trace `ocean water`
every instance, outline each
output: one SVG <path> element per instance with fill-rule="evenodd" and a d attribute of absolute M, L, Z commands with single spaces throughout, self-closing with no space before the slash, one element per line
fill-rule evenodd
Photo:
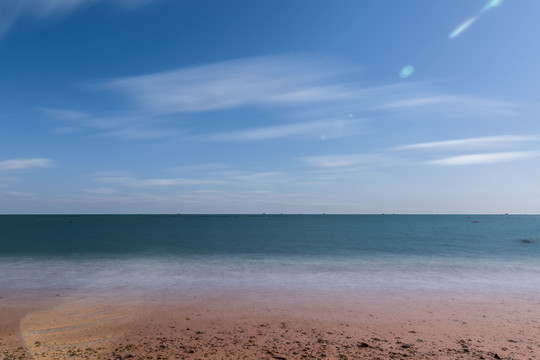
<path fill-rule="evenodd" d="M 251 215 L 7 215 L 0 217 L 0 290 L 79 289 L 101 289 L 194 290 L 308 290 L 331 291 L 352 290 L 359 291 L 398 290 L 441 291 L 540 291 L 540 216 L 523 215 Z"/>

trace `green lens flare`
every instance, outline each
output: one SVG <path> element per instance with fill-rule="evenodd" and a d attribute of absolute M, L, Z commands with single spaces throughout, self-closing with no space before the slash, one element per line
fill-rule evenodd
<path fill-rule="evenodd" d="M 406 78 L 410 76 L 414 73 L 415 70 L 413 66 L 410 65 L 404 66 L 400 72 L 400 77 L 402 78 Z"/>

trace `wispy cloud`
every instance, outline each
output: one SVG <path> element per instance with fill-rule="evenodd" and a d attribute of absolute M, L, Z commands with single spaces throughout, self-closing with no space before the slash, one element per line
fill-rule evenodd
<path fill-rule="evenodd" d="M 353 78 L 357 69 L 339 63 L 334 60 L 325 61 L 299 56 L 288 56 L 282 55 L 241 59 L 150 74 L 113 79 L 90 83 L 94 87 L 115 90 L 127 97 L 136 106 L 150 113 L 159 114 L 199 112 L 255 106 L 311 106 L 316 105 L 318 109 L 340 104 L 342 110 L 356 111 L 391 111 L 448 110 L 464 112 L 471 114 L 487 114 L 516 115 L 518 106 L 511 103 L 458 95 L 437 93 L 423 83 L 392 84 L 370 87 L 358 82 L 343 80 L 343 75 Z"/>
<path fill-rule="evenodd" d="M 146 5 L 159 0 L 116 0 L 116 4 L 122 8 L 128 10 L 138 9 L 139 8 Z"/>
<path fill-rule="evenodd" d="M 159 178 L 139 179 L 134 177 L 118 176 L 111 176 L 107 177 L 98 177 L 93 180 L 102 183 L 112 184 L 125 187 L 138 188 L 153 188 L 177 186 L 187 186 L 210 185 L 214 185 L 223 184 L 223 181 L 217 180 L 196 179 L 188 178 Z"/>
<path fill-rule="evenodd" d="M 88 113 L 77 110 L 70 109 L 50 108 L 39 108 L 38 110 L 47 116 L 59 120 L 74 121 L 78 120 L 87 119 L 91 117 Z"/>
<path fill-rule="evenodd" d="M 470 96 L 430 93 L 426 90 L 414 85 L 407 89 L 409 93 L 405 92 L 395 93 L 377 106 L 381 110 L 397 111 L 432 112 L 436 112 L 439 116 L 463 114 L 469 116 L 514 116 L 519 114 L 519 105 L 515 103 L 503 101 L 498 101 Z"/>
<path fill-rule="evenodd" d="M 232 132 L 219 133 L 206 135 L 206 138 L 210 140 L 227 141 L 255 141 L 297 136 L 303 136 L 312 137 L 320 139 L 335 138 L 354 135 L 361 132 L 360 124 L 360 120 L 325 120 L 321 121 L 304 122 L 249 129 Z"/>
<path fill-rule="evenodd" d="M 429 162 L 429 164 L 449 166 L 474 165 L 507 162 L 540 156 L 539 152 L 496 152 L 494 153 L 472 154 L 445 158 Z"/>
<path fill-rule="evenodd" d="M 136 140 L 155 139 L 173 136 L 174 135 L 179 135 L 182 133 L 180 131 L 173 129 L 155 128 L 151 126 L 139 125 L 135 125 L 133 126 L 127 126 L 105 131 L 103 131 L 99 134 L 100 136 L 120 138 L 131 139 Z"/>
<path fill-rule="evenodd" d="M 33 194 L 26 192 L 8 191 L 6 192 L 5 192 L 2 194 L 12 197 L 28 198 L 33 196 Z"/>
<path fill-rule="evenodd" d="M 19 170 L 37 168 L 47 168 L 55 166 L 55 162 L 53 160 L 40 158 L 19 158 L 15 159 L 0 161 L 0 171 Z"/>
<path fill-rule="evenodd" d="M 93 181 L 111 186 L 117 186 L 119 187 L 155 189 L 173 187 L 209 187 L 222 186 L 248 188 L 280 183 L 287 184 L 292 179 L 282 172 L 270 171 L 255 171 L 237 170 L 224 166 L 202 166 L 198 167 L 183 168 L 172 170 L 184 173 L 189 173 L 190 176 L 176 177 L 165 177 L 139 178 L 124 172 L 102 172 L 89 175 Z"/>
<path fill-rule="evenodd" d="M 100 195 L 113 194 L 117 191 L 116 190 L 111 188 L 105 188 L 101 187 L 103 188 L 95 188 L 87 189 L 83 189 L 83 192 L 89 194 L 95 194 Z"/>
<path fill-rule="evenodd" d="M 189 67 L 154 73 L 87 82 L 82 85 L 86 90 L 103 92 L 104 97 L 115 91 L 128 101 L 120 104 L 117 109 L 104 114 L 93 114 L 72 109 L 41 108 L 41 112 L 58 120 L 72 120 L 67 128 L 65 122 L 55 132 L 66 133 L 79 129 L 111 137 L 138 139 L 178 137 L 220 141 L 251 141 L 293 137 L 331 138 L 357 134 L 362 131 L 359 119 L 370 119 L 373 123 L 379 119 L 419 119 L 424 122 L 428 113 L 435 120 L 477 117 L 487 119 L 516 115 L 520 108 L 519 104 L 445 93 L 432 88 L 432 84 L 424 83 L 389 84 L 377 86 L 367 86 L 358 80 L 358 69 L 330 58 L 321 58 L 296 55 L 276 55 L 272 56 L 239 59 Z M 262 123 L 256 116 L 264 110 L 266 126 L 245 125 L 245 118 L 253 117 L 253 123 Z M 241 122 L 243 127 L 236 130 L 208 132 L 214 122 L 219 122 L 219 128 L 237 128 Z M 235 120 L 237 115 L 232 112 L 237 109 L 244 111 L 242 121 Z M 231 126 L 223 126 L 224 122 Z"/>
<path fill-rule="evenodd" d="M 85 130 L 95 132 L 97 136 L 111 137 L 137 140 L 154 139 L 181 135 L 179 130 L 161 126 L 163 121 L 159 119 L 150 117 L 130 114 L 96 115 L 86 112 L 69 109 L 45 108 L 38 108 L 40 112 L 49 118 L 62 121 L 62 125 L 54 129 L 54 133 L 59 134 L 66 134 Z"/>
<path fill-rule="evenodd" d="M 257 171 L 223 170 L 207 174 L 210 176 L 221 179 L 231 185 L 245 187 L 253 186 L 254 187 L 280 183 L 288 183 L 292 180 L 287 174 L 277 171 Z"/>
<path fill-rule="evenodd" d="M 397 147 L 393 150 L 425 150 L 429 151 L 438 150 L 459 150 L 485 148 L 499 148 L 505 146 L 511 146 L 534 141 L 539 141 L 540 137 L 534 136 L 493 136 L 489 137 L 480 137 L 431 142 L 412 144 Z"/>
<path fill-rule="evenodd" d="M 332 79 L 343 71 L 303 57 L 269 56 L 267 57 L 242 59 L 145 75 L 128 77 L 103 81 L 93 84 L 98 87 L 116 90 L 128 96 L 138 106 L 155 113 L 184 113 L 236 108 L 257 105 L 292 105 L 304 103 L 326 102 L 354 98 L 358 96 L 353 88 L 349 88 L 344 84 L 336 84 Z"/>
<path fill-rule="evenodd" d="M 348 169 L 362 167 L 377 163 L 380 159 L 376 156 L 372 155 L 354 154 L 342 154 L 340 155 L 309 156 L 301 158 L 302 162 L 308 166 L 319 169 L 335 170 L 344 168 Z"/>
<path fill-rule="evenodd" d="M 96 4 L 101 2 L 113 3 L 119 7 L 127 10 L 137 8 L 156 0 L 64 0 L 2 0 L 0 7 L 0 37 L 6 34 L 17 22 L 22 17 L 28 17 L 37 19 L 41 19 L 64 16 L 78 9 Z"/>
<path fill-rule="evenodd" d="M 110 195 L 88 194 L 81 198 L 76 199 L 70 198 L 56 199 L 58 203 L 90 204 L 98 207 L 102 206 L 106 209 L 114 208 L 115 212 L 131 213 L 135 212 L 158 213 L 168 212 L 173 213 L 232 213 L 277 212 L 298 212 L 312 209 L 309 205 L 316 200 L 303 194 L 291 192 L 283 192 L 252 190 L 229 191 L 215 190 L 195 190 L 193 191 L 166 195 L 160 194 L 138 193 L 126 195 Z"/>
<path fill-rule="evenodd" d="M 9 183 L 13 182 L 15 179 L 11 178 L 13 177 L 8 178 L 4 177 L 0 177 L 0 188 L 2 188 L 7 187 Z"/>
<path fill-rule="evenodd" d="M 459 100 L 454 97 L 448 96 L 428 96 L 424 97 L 412 97 L 404 99 L 389 102 L 383 105 L 386 108 L 395 108 L 399 109 L 410 108 L 422 107 L 434 105 L 438 105 L 446 103 L 457 102 L 455 101 Z"/>

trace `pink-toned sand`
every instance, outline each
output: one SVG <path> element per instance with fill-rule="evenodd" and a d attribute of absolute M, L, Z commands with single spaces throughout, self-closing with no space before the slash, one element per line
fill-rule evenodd
<path fill-rule="evenodd" d="M 0 359 L 499 359 L 540 359 L 540 299 L 532 295 L 493 294 L 475 297 L 465 294 L 456 297 L 449 294 L 396 294 L 388 293 L 323 295 L 314 293 L 248 293 L 220 292 L 193 294 L 113 293 L 105 291 L 89 293 L 0 293 Z"/>

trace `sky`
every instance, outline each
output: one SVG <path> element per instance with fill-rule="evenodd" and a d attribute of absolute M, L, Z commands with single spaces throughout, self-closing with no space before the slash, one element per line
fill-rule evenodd
<path fill-rule="evenodd" d="M 535 0 L 415 0 L 339 1 L 305 0 L 2 0 L 0 7 L 0 214 L 112 213 L 540 213 L 540 41 L 539 2 Z"/>

